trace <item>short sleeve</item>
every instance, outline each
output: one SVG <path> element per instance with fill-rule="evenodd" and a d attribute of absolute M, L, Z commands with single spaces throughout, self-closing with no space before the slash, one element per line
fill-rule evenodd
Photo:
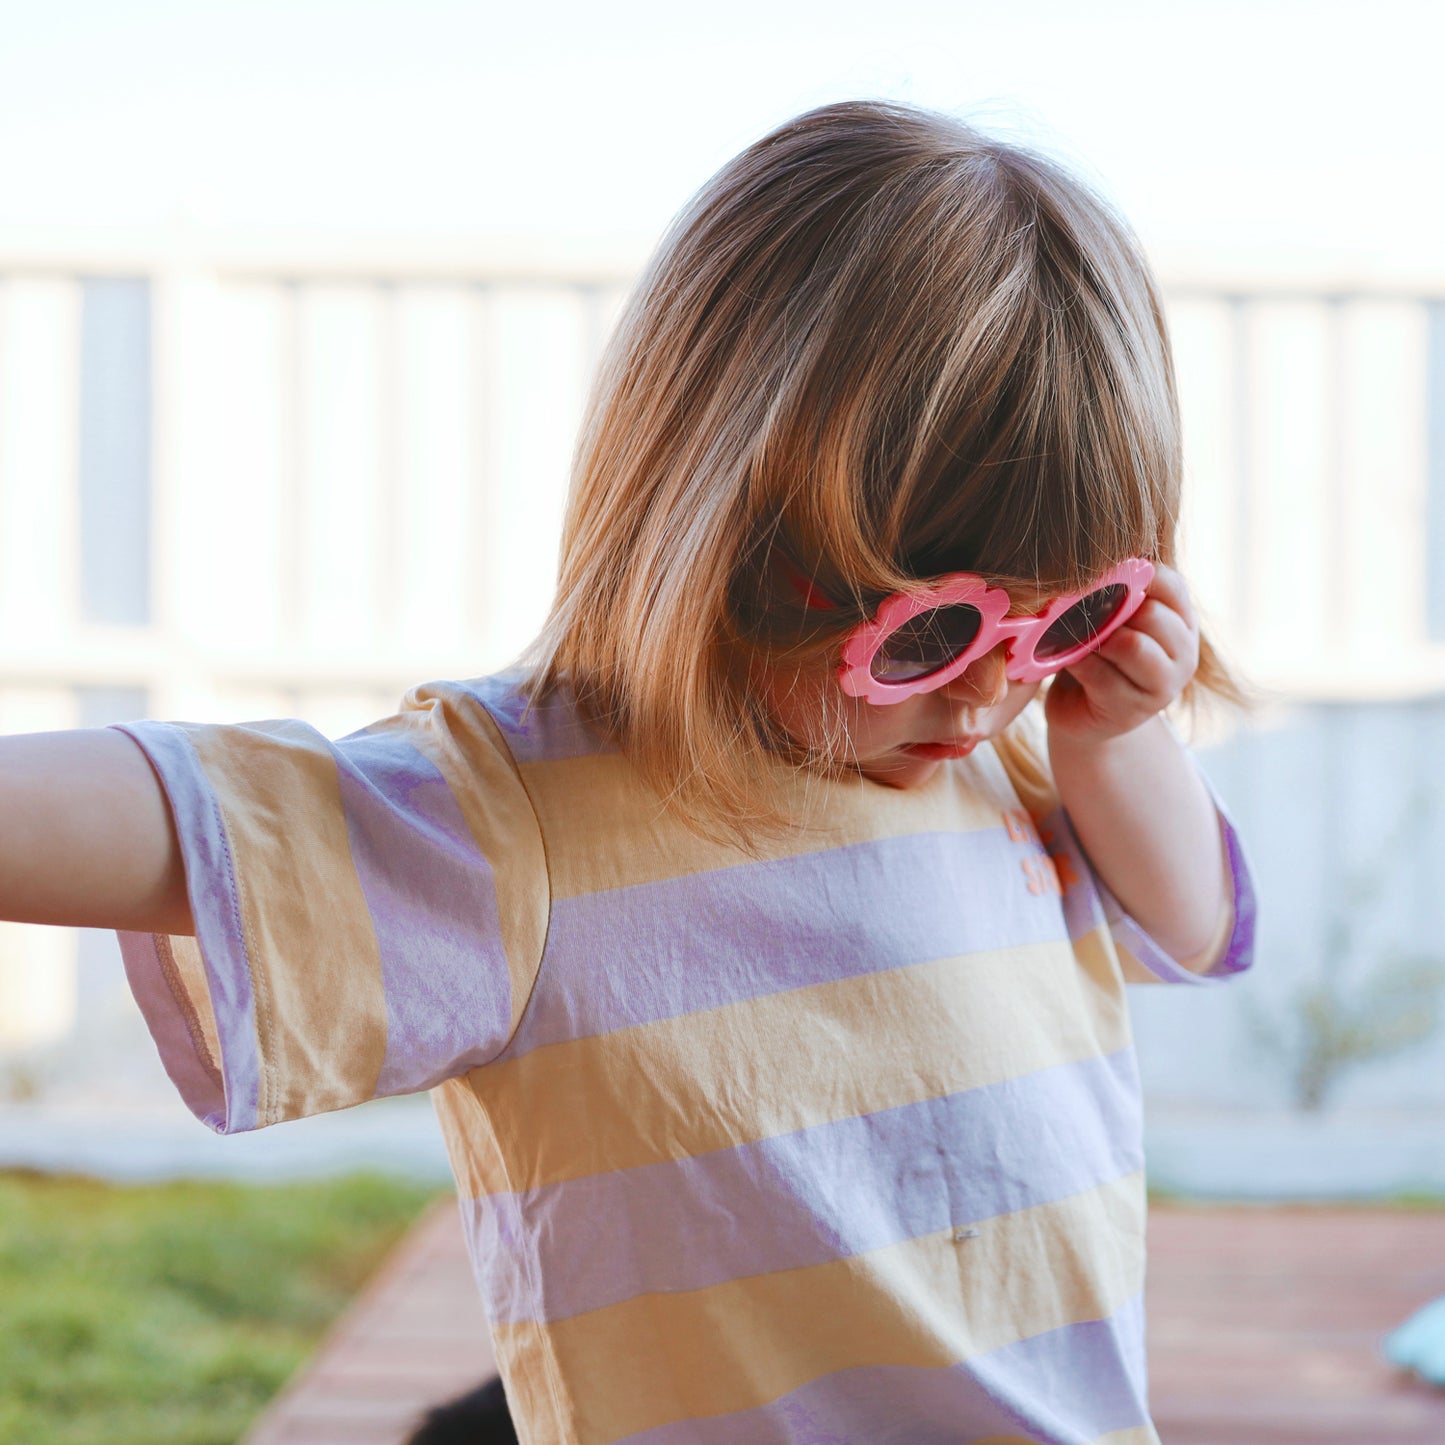
<path fill-rule="evenodd" d="M 1216 983 L 1245 971 L 1252 965 L 1256 919 L 1256 896 L 1253 876 L 1239 833 L 1202 768 L 1199 775 L 1214 802 L 1230 895 L 1227 918 L 1222 919 L 1209 954 L 1215 959 L 1207 971 L 1199 972 L 1171 956 L 1126 910 L 1095 871 L 1078 840 L 1067 813 L 1061 806 L 1046 763 L 1046 745 L 1034 708 L 1009 746 L 998 749 L 1000 760 L 1024 808 L 1030 813 L 1062 879 L 1064 912 L 1071 937 L 1077 939 L 1101 926 L 1106 927 L 1115 947 L 1125 980 L 1135 983 L 1161 982 L 1197 985 Z"/>
<path fill-rule="evenodd" d="M 127 975 L 167 1071 L 192 1112 L 218 1132 L 239 1132 L 384 1096 L 422 1090 L 485 1063 L 505 1047 L 531 991 L 545 937 L 549 899 L 541 835 L 523 783 L 501 733 L 477 693 L 465 683 L 431 683 L 408 691 L 396 714 L 334 743 L 296 719 L 220 726 L 145 721 L 115 725 L 142 747 L 164 787 L 179 835 L 196 937 L 118 933 Z"/>
<path fill-rule="evenodd" d="M 1068 874 L 1076 880 L 1073 897 L 1065 896 L 1065 912 L 1074 938 L 1100 923 L 1107 926 L 1119 956 L 1125 980 L 1135 983 L 1163 982 L 1198 985 L 1218 982 L 1247 970 L 1252 964 L 1255 927 L 1255 895 L 1252 877 L 1237 830 L 1201 770 L 1201 775 L 1214 800 L 1231 896 L 1211 950 L 1215 960 L 1207 971 L 1200 972 L 1175 959 L 1127 912 L 1093 868 L 1076 837 L 1066 811 L 1059 808 L 1043 822 L 1040 830 L 1057 862 L 1061 857 L 1069 859 Z"/>

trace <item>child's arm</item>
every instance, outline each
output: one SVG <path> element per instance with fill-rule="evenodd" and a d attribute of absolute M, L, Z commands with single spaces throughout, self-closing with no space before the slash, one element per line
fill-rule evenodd
<path fill-rule="evenodd" d="M 1096 652 L 1055 681 L 1046 702 L 1051 766 L 1058 792 L 1083 849 L 1103 882 L 1143 929 L 1185 966 L 1208 969 L 1230 906 L 1230 888 L 1216 809 L 1198 772 L 1160 713 L 1178 697 L 1198 665 L 1198 625 L 1180 574 L 1161 565 L 1147 592 L 1149 599 L 1137 614 Z"/>
<path fill-rule="evenodd" d="M 194 933 L 181 853 L 171 812 L 159 780 L 141 749 L 125 734 L 111 728 L 0 736 L 0 920 L 182 934 Z"/>

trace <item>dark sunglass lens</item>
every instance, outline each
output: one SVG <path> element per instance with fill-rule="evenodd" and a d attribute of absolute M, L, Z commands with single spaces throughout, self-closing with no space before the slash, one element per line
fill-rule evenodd
<path fill-rule="evenodd" d="M 1124 584 L 1113 584 L 1087 595 L 1053 622 L 1040 639 L 1034 651 L 1036 660 L 1046 661 L 1069 653 L 1089 644 L 1107 627 L 1127 599 L 1128 589 Z"/>
<path fill-rule="evenodd" d="M 873 676 L 881 681 L 899 683 L 930 675 L 957 659 L 980 633 L 981 615 L 975 607 L 965 604 L 934 608 L 911 619 L 887 638 L 870 664 Z"/>

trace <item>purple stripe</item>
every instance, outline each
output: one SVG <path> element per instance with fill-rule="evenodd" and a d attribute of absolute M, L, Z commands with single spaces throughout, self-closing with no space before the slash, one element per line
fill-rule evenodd
<path fill-rule="evenodd" d="M 218 1133 L 235 1133 L 257 1128 L 259 1074 L 251 970 L 245 946 L 232 857 L 218 802 L 185 729 L 166 722 L 143 721 L 113 725 L 140 745 L 160 776 L 175 819 L 186 872 L 188 895 L 211 993 L 222 1057 L 224 1101 L 217 1100 L 209 1082 L 200 1096 L 194 1093 L 199 1062 L 189 1045 L 178 1045 L 174 1019 L 150 1013 L 147 1006 L 155 1001 L 154 971 L 160 968 L 151 941 L 137 951 L 134 934 L 118 934 L 129 975 L 136 969 L 143 985 L 136 993 L 168 1073 L 192 1111 Z"/>
<path fill-rule="evenodd" d="M 1130 1050 L 1043 1070 L 1016 1079 L 689 1158 L 594 1175 L 526 1192 L 490 1196 L 470 1203 L 472 1250 L 489 1316 L 495 1320 L 554 1320 L 652 1293 L 698 1289 L 735 1278 L 824 1263 L 958 1226 L 988 1220 L 1086 1191 L 1142 1168 L 1141 1120 L 1135 1057 Z M 969 1250 L 989 1250 L 987 1229 Z M 534 1267 L 531 1256 L 540 1241 L 546 1259 Z"/>
<path fill-rule="evenodd" d="M 375 1092 L 382 1096 L 424 1089 L 488 1060 L 509 1036 L 511 1021 L 510 975 L 500 939 L 499 915 L 491 868 L 477 844 L 443 775 L 404 736 L 359 732 L 334 747 L 353 863 L 370 913 L 379 949 L 387 1014 L 387 1048 Z"/>
<path fill-rule="evenodd" d="M 528 699 L 520 692 L 521 674 L 505 674 L 499 676 L 470 680 L 460 685 L 487 709 L 502 731 L 515 762 L 524 763 L 560 760 L 615 750 L 595 734 L 580 717 L 570 699 L 557 695 L 529 708 Z"/>
<path fill-rule="evenodd" d="M 1230 870 L 1234 901 L 1235 919 L 1234 928 L 1224 954 L 1208 977 L 1220 978 L 1244 971 L 1252 966 L 1254 941 L 1257 924 L 1257 899 L 1252 873 L 1242 842 L 1230 817 L 1216 798 Z"/>
<path fill-rule="evenodd" d="M 841 1371 L 814 1381 L 760 1408 L 702 1419 L 691 1418 L 624 1437 L 628 1445 L 847 1445 L 958 1445 L 995 1435 L 1022 1436 L 1039 1445 L 1078 1445 L 1115 1431 L 1149 1426 L 1144 1363 L 1144 1316 L 1142 1299 L 1136 1296 L 1107 1320 L 1074 1324 L 998 1348 L 948 1368 L 877 1366 Z M 777 1340 L 777 1350 L 792 1353 L 803 1346 L 796 1339 Z M 774 1342 L 749 1339 L 749 1350 L 768 1350 Z M 685 1398 L 677 1398 L 679 1413 L 689 1408 Z"/>
<path fill-rule="evenodd" d="M 912 834 L 554 901 L 543 968 L 546 987 L 537 991 L 509 1052 L 511 1057 L 545 1045 L 669 1018 L 769 994 L 984 950 L 1063 940 L 1068 936 L 1057 896 L 1030 893 L 1022 861 L 1042 852 L 1036 843 L 1013 843 L 1002 827 L 966 832 Z"/>

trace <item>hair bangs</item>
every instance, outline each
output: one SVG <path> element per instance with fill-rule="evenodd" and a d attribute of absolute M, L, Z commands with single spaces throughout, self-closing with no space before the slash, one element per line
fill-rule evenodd
<path fill-rule="evenodd" d="M 1171 558 L 1181 466 L 1178 416 L 1162 306 L 1127 229 L 1097 198 L 1057 176 L 1042 160 L 1005 151 L 998 173 L 1010 189 L 998 246 L 1012 255 L 1009 270 L 993 282 L 984 308 L 987 329 L 983 339 L 964 331 L 939 370 L 908 476 L 896 495 L 897 533 L 911 542 L 902 561 L 918 577 L 965 570 L 1050 591 L 1079 590 L 1127 556 Z M 1026 193 L 1018 190 L 1020 167 L 1030 184 Z"/>

